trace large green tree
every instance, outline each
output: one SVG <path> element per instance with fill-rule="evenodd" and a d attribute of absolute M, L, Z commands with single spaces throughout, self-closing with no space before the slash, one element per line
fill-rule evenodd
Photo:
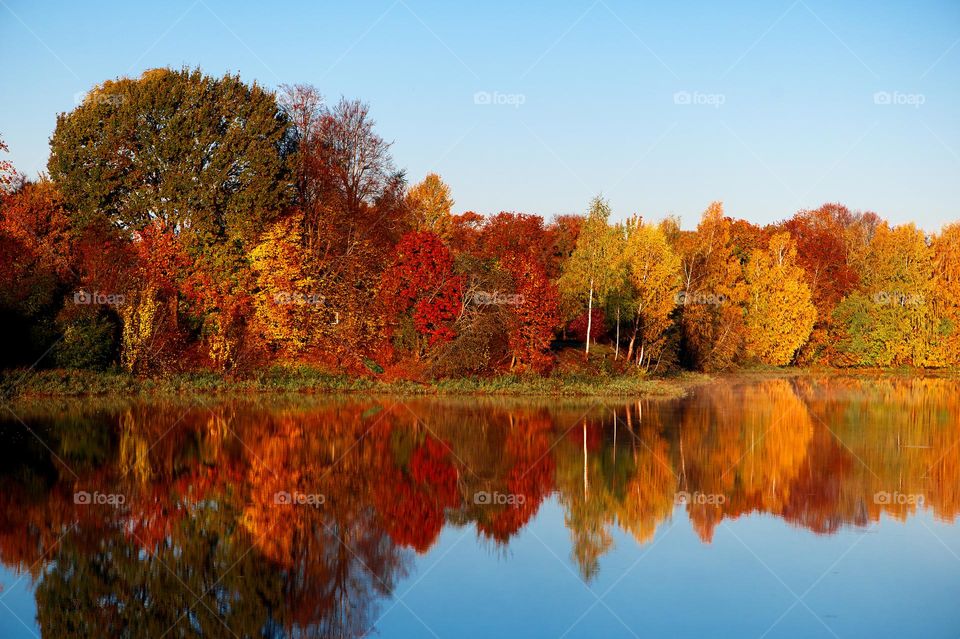
<path fill-rule="evenodd" d="M 79 107 L 58 117 L 47 168 L 81 221 L 103 215 L 121 227 L 139 231 L 157 218 L 179 230 L 189 229 L 208 238 L 249 239 L 279 211 L 293 193 L 287 159 L 292 144 L 291 125 L 272 93 L 257 85 L 246 85 L 237 76 L 209 77 L 196 70 L 153 69 L 136 79 L 123 78 L 105 82 L 91 90 Z"/>

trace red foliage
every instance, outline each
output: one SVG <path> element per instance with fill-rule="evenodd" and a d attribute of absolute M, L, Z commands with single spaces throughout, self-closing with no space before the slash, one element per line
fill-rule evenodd
<path fill-rule="evenodd" d="M 165 226 L 159 219 L 136 234 L 133 243 L 133 252 L 136 257 L 140 274 L 147 281 L 159 289 L 163 294 L 174 294 L 189 268 L 191 261 L 178 237 L 173 230 Z"/>
<path fill-rule="evenodd" d="M 437 538 L 445 521 L 445 509 L 457 506 L 460 500 L 457 484 L 457 469 L 450 463 L 448 446 L 441 441 L 428 437 L 412 454 L 407 472 L 388 462 L 383 470 L 384 474 L 380 483 L 383 489 L 377 493 L 379 503 L 378 511 L 385 522 L 385 529 L 395 543 L 413 548 L 420 553 L 426 552 Z"/>
<path fill-rule="evenodd" d="M 567 327 L 567 332 L 569 336 L 578 341 L 585 341 L 586 337 L 588 320 L 588 313 L 584 311 L 570 322 Z M 605 315 L 602 309 L 594 306 L 592 313 L 591 339 L 595 341 L 604 335 L 606 331 L 606 320 Z"/>
<path fill-rule="evenodd" d="M 574 250 L 585 218 L 581 215 L 562 215 L 556 217 L 547 227 L 547 231 L 551 249 L 550 261 L 547 267 L 547 273 L 550 278 L 555 279 L 560 275 L 563 263 L 568 259 Z"/>
<path fill-rule="evenodd" d="M 511 308 L 511 320 L 509 328 L 509 346 L 514 357 L 522 366 L 538 372 L 543 371 L 553 362 L 549 351 L 555 330 L 560 323 L 560 298 L 556 285 L 548 279 L 543 267 L 533 258 L 523 255 L 513 254 L 503 260 L 503 264 L 511 274 L 514 281 L 515 303 Z"/>
<path fill-rule="evenodd" d="M 475 254 L 479 252 L 481 235 L 485 220 L 484 216 L 472 211 L 467 211 L 460 215 L 452 215 L 449 237 L 451 249 L 458 254 L 462 253 Z"/>
<path fill-rule="evenodd" d="M 394 325 L 401 316 L 411 312 L 417 332 L 427 338 L 430 346 L 456 337 L 451 325 L 462 309 L 463 299 L 463 277 L 453 274 L 453 260 L 450 252 L 437 235 L 426 231 L 405 233 L 396 247 L 393 262 L 382 275 L 380 297 L 388 316 L 388 322 Z"/>
<path fill-rule="evenodd" d="M 487 220 L 481 235 L 480 250 L 481 257 L 492 258 L 514 254 L 523 256 L 533 259 L 545 269 L 550 259 L 551 247 L 544 226 L 542 217 L 536 215 L 517 213 L 501 212 Z"/>
<path fill-rule="evenodd" d="M 58 192 L 52 183 L 44 181 L 36 183 L 26 183 L 13 193 L 0 193 L 0 280 L 0 296 L 13 305 L 23 304 L 35 311 L 39 307 L 52 303 L 63 283 L 72 279 L 71 262 L 73 249 L 69 234 L 69 223 Z"/>
<path fill-rule="evenodd" d="M 822 320 L 828 318 L 831 310 L 842 298 L 854 291 L 860 281 L 857 273 L 847 262 L 847 250 L 844 238 L 844 228 L 853 221 L 853 216 L 846 207 L 838 204 L 827 204 L 814 211 L 800 211 L 783 225 L 797 243 L 797 261 L 804 268 L 819 316 Z"/>

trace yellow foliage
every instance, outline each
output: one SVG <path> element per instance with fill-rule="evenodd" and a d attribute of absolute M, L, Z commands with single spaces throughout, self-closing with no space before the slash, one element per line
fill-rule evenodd
<path fill-rule="evenodd" d="M 161 305 L 156 290 L 152 285 L 148 285 L 145 289 L 134 294 L 119 307 L 119 312 L 122 323 L 121 344 L 121 363 L 128 372 L 141 372 L 149 366 L 149 356 L 159 331 Z"/>
<path fill-rule="evenodd" d="M 626 223 L 626 244 L 624 258 L 627 264 L 628 278 L 635 290 L 636 314 L 639 318 L 641 344 L 638 364 L 643 365 L 658 359 L 664 342 L 664 335 L 670 324 L 669 316 L 676 304 L 681 285 L 680 272 L 680 259 L 669 246 L 666 236 L 660 227 L 650 224 L 644 224 L 634 217 Z"/>
<path fill-rule="evenodd" d="M 929 364 L 930 340 L 933 329 L 933 319 L 930 309 L 933 280 L 933 255 L 923 232 L 911 224 L 890 228 L 885 222 L 877 227 L 866 254 L 862 279 L 863 290 L 872 302 L 873 318 L 872 337 L 880 347 L 875 356 L 875 362 L 883 367 L 908 364 L 925 365 Z"/>
<path fill-rule="evenodd" d="M 250 254 L 251 265 L 256 285 L 254 297 L 254 312 L 268 342 L 279 348 L 286 356 L 302 352 L 309 344 L 330 331 L 341 319 L 327 295 L 329 287 L 317 277 L 313 261 L 302 245 L 302 214 L 294 214 L 273 224 Z"/>
<path fill-rule="evenodd" d="M 807 340 L 811 332 L 817 316 L 803 270 L 795 264 L 796 250 L 788 233 L 778 233 L 771 237 L 767 251 L 755 250 L 746 269 L 746 277 L 749 293 L 746 310 L 746 345 L 748 354 L 767 364 L 786 365 L 791 362 L 795 353 Z"/>
<path fill-rule="evenodd" d="M 409 189 L 406 198 L 407 205 L 414 217 L 417 231 L 430 231 L 443 238 L 448 238 L 451 224 L 451 212 L 454 202 L 451 197 L 451 190 L 437 174 L 429 173 L 423 181 Z"/>

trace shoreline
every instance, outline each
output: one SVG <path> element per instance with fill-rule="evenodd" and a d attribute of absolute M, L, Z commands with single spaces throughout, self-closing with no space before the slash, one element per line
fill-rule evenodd
<path fill-rule="evenodd" d="M 151 398 L 203 396 L 225 397 L 238 396 L 305 395 L 324 396 L 366 394 L 416 397 L 433 396 L 492 397 L 635 398 L 668 399 L 683 397 L 696 387 L 718 381 L 746 382 L 778 378 L 831 376 L 861 379 L 927 377 L 960 379 L 960 371 L 953 369 L 846 369 L 815 367 L 750 367 L 710 374 L 685 371 L 677 374 L 659 377 L 644 377 L 632 375 L 568 374 L 549 377 L 511 375 L 442 379 L 425 382 L 410 380 L 386 381 L 374 378 L 330 374 L 308 367 L 292 368 L 274 367 L 254 376 L 235 378 L 217 373 L 178 374 L 161 377 L 139 377 L 126 373 L 57 369 L 38 371 L 11 370 L 0 373 L 0 400 L 34 401 L 50 398 L 132 397 Z"/>
<path fill-rule="evenodd" d="M 271 369 L 253 377 L 235 378 L 216 373 L 199 373 L 143 378 L 124 373 L 57 369 L 34 372 L 19 370 L 4 371 L 0 377 L 0 397 L 10 400 L 27 401 L 51 398 L 124 397 L 159 398 L 197 395 L 225 397 L 241 395 L 345 395 L 358 394 L 420 397 L 427 396 L 550 397 L 591 398 L 629 397 L 667 399 L 682 397 L 693 387 L 714 381 L 716 377 L 700 373 L 684 372 L 670 376 L 649 378 L 630 375 L 566 375 L 551 377 L 508 375 L 433 380 L 428 382 L 406 380 L 384 381 L 379 379 L 330 374 L 307 368 L 294 369 Z"/>

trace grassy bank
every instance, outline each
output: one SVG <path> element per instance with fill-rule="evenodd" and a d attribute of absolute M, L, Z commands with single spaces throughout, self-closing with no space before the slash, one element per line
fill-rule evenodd
<path fill-rule="evenodd" d="M 307 393 L 322 394 L 355 393 L 406 395 L 462 395 L 608 397 L 675 397 L 683 395 L 690 387 L 710 380 L 708 376 L 690 373 L 663 378 L 646 378 L 633 375 L 604 375 L 570 374 L 547 377 L 508 375 L 437 380 L 428 382 L 392 381 L 329 374 L 309 367 L 290 368 L 273 367 L 251 377 L 233 378 L 213 373 L 180 374 L 155 378 L 143 378 L 119 372 L 100 372 L 73 370 L 7 371 L 0 376 L 0 394 L 6 398 L 73 397 L 82 396 L 159 396 L 200 394 L 221 395 L 259 393 Z"/>

